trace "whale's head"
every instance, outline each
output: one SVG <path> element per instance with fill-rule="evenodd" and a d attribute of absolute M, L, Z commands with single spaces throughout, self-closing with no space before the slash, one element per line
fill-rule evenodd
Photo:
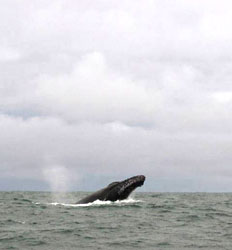
<path fill-rule="evenodd" d="M 145 176 L 143 175 L 138 175 L 136 176 L 135 176 L 120 182 L 114 182 L 108 185 L 108 194 L 106 198 L 106 199 L 111 200 L 113 201 L 126 199 L 131 193 L 133 191 L 138 187 L 142 186 L 143 185 L 145 180 Z"/>

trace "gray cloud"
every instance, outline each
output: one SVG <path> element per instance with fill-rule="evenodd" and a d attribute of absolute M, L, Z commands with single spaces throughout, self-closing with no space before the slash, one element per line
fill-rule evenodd
<path fill-rule="evenodd" d="M 20 190 L 20 184 L 27 180 L 29 190 L 49 182 L 51 189 L 86 189 L 86 179 L 91 177 L 91 184 L 93 188 L 109 181 L 142 172 L 148 176 L 147 190 L 184 191 L 231 191 L 230 179 L 232 174 L 230 163 L 231 134 L 232 80 L 231 60 L 232 18 L 230 13 L 231 5 L 229 1 L 158 1 L 126 1 L 120 4 L 116 1 L 49 1 L 25 1 L 19 3 L 12 1 L 3 1 L 0 16 L 0 66 L 0 159 L 1 177 L 5 184 L 1 188 L 8 189 L 15 188 L 14 181 Z"/>

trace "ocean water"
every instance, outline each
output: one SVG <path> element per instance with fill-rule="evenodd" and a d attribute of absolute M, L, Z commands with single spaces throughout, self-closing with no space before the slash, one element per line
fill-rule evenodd
<path fill-rule="evenodd" d="M 127 200 L 119 202 L 102 202 L 98 201 L 88 205 L 74 205 L 75 202 L 86 194 L 80 192 L 61 194 L 42 192 L 0 192 L 0 249 L 18 249 L 22 250 L 33 249 L 59 250 L 84 249 L 195 249 L 205 249 L 232 250 L 232 194 L 228 193 L 222 194 L 192 193 L 134 193 L 132 197 Z"/>

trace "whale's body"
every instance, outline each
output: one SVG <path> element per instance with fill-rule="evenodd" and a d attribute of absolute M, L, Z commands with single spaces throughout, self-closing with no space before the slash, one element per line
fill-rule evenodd
<path fill-rule="evenodd" d="M 106 187 L 100 190 L 99 190 L 92 194 L 78 201 L 77 204 L 83 204 L 92 202 L 96 200 L 107 201 L 111 201 L 122 200 L 128 198 L 128 197 L 132 191 L 134 191 L 137 187 L 142 186 L 145 180 L 145 176 L 141 175 L 138 175 L 125 180 L 120 182 L 114 182 L 110 184 Z"/>

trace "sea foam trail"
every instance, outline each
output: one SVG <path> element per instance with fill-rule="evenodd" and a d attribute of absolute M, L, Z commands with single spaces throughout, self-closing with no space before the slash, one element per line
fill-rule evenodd
<path fill-rule="evenodd" d="M 118 200 L 114 202 L 110 201 L 106 201 L 96 200 L 96 201 L 84 204 L 76 204 L 60 203 L 59 202 L 47 203 L 50 205 L 56 205 L 54 206 L 60 205 L 68 207 L 81 207 L 98 206 L 113 205 L 130 204 L 142 202 L 141 200 L 136 200 L 132 198 L 127 198 L 129 199 L 122 200 L 120 201 Z"/>

